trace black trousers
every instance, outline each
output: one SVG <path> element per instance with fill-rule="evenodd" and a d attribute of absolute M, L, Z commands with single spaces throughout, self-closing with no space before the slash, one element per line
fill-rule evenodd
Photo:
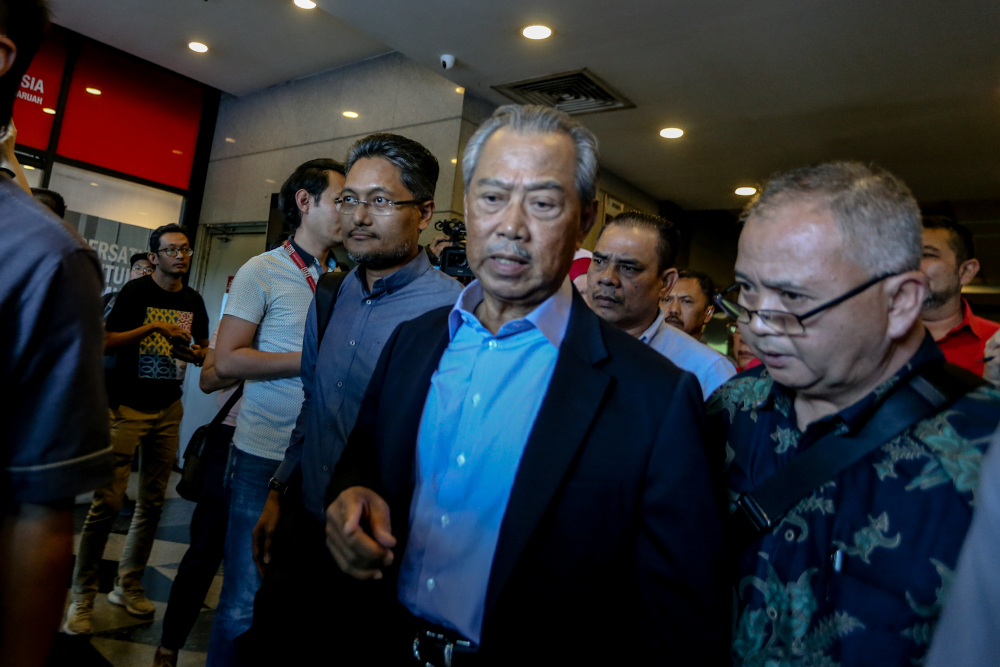
<path fill-rule="evenodd" d="M 272 559 L 255 599 L 253 625 L 239 640 L 240 664 L 273 666 L 277 664 L 335 664 L 339 667 L 353 665 L 413 665 L 412 660 L 407 658 L 407 645 L 412 642 L 401 629 L 403 607 L 395 600 L 395 589 L 384 582 L 358 581 L 342 574 L 325 545 L 325 527 L 294 498 L 283 504 L 281 523 L 272 543 Z"/>
<path fill-rule="evenodd" d="M 223 550 L 228 519 L 229 503 L 227 487 L 224 483 L 230 444 L 235 426 L 220 426 L 209 438 L 206 448 L 206 463 L 204 491 L 195 508 L 190 529 L 190 545 L 180 564 L 170 592 L 167 609 L 163 620 L 162 647 L 172 650 L 181 650 L 199 615 L 206 595 L 223 559 Z"/>

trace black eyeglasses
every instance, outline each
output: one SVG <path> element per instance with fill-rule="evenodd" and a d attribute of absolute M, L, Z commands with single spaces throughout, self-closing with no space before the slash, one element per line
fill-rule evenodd
<path fill-rule="evenodd" d="M 183 257 L 190 257 L 193 253 L 193 249 L 189 247 L 170 247 L 158 250 L 157 253 L 164 253 L 170 257 L 175 257 L 179 255 Z"/>
<path fill-rule="evenodd" d="M 351 195 L 347 195 L 339 199 L 335 200 L 335 206 L 339 213 L 352 214 L 362 204 L 366 205 L 372 215 L 381 216 L 388 216 L 393 212 L 394 208 L 406 205 L 418 205 L 425 202 L 417 200 L 393 201 L 381 196 L 374 197 L 369 201 L 361 200 Z"/>
<path fill-rule="evenodd" d="M 740 323 L 749 324 L 755 315 L 768 327 L 777 333 L 791 335 L 801 335 L 805 333 L 804 320 L 836 306 L 866 290 L 881 281 L 899 274 L 894 272 L 879 275 L 840 296 L 817 307 L 803 314 L 799 315 L 785 311 L 767 310 L 751 310 L 734 301 L 727 299 L 722 296 L 737 289 L 739 285 L 734 285 L 726 290 L 715 295 L 714 301 L 723 312 Z"/>

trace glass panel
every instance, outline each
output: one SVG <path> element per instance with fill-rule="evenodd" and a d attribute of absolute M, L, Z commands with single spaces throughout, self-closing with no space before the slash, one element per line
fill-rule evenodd
<path fill-rule="evenodd" d="M 151 229 L 170 223 L 179 223 L 184 198 L 176 194 L 62 164 L 56 163 L 53 168 L 49 189 L 59 192 L 65 199 L 68 210 L 114 221 Z"/>

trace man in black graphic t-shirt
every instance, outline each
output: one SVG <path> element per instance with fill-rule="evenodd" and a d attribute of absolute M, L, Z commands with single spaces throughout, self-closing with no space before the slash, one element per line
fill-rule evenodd
<path fill-rule="evenodd" d="M 141 581 L 154 539 L 172 466 L 176 455 L 181 417 L 181 383 L 187 363 L 202 364 L 208 345 L 208 318 L 201 296 L 180 281 L 190 267 L 191 247 L 186 233 L 178 225 L 166 225 L 151 233 L 149 260 L 154 266 L 153 274 L 125 284 L 106 323 L 105 351 L 117 354 L 117 362 L 109 380 L 111 442 L 114 455 L 114 477 L 110 485 L 97 489 L 85 522 L 74 570 L 71 600 L 63 630 L 69 634 L 90 634 L 94 599 L 98 590 L 98 568 L 115 518 L 121 507 L 134 455 L 140 446 L 140 477 L 138 501 L 119 564 L 117 580 L 107 599 L 140 619 L 154 616 L 155 607 L 145 596 Z"/>

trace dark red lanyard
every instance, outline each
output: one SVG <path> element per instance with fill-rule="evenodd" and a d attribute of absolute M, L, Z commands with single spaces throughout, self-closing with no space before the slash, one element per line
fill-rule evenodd
<path fill-rule="evenodd" d="M 311 274 L 308 268 L 301 257 L 288 240 L 283 243 L 283 248 L 288 254 L 292 260 L 296 265 L 307 281 L 313 293 L 315 294 L 317 287 L 316 281 Z"/>

